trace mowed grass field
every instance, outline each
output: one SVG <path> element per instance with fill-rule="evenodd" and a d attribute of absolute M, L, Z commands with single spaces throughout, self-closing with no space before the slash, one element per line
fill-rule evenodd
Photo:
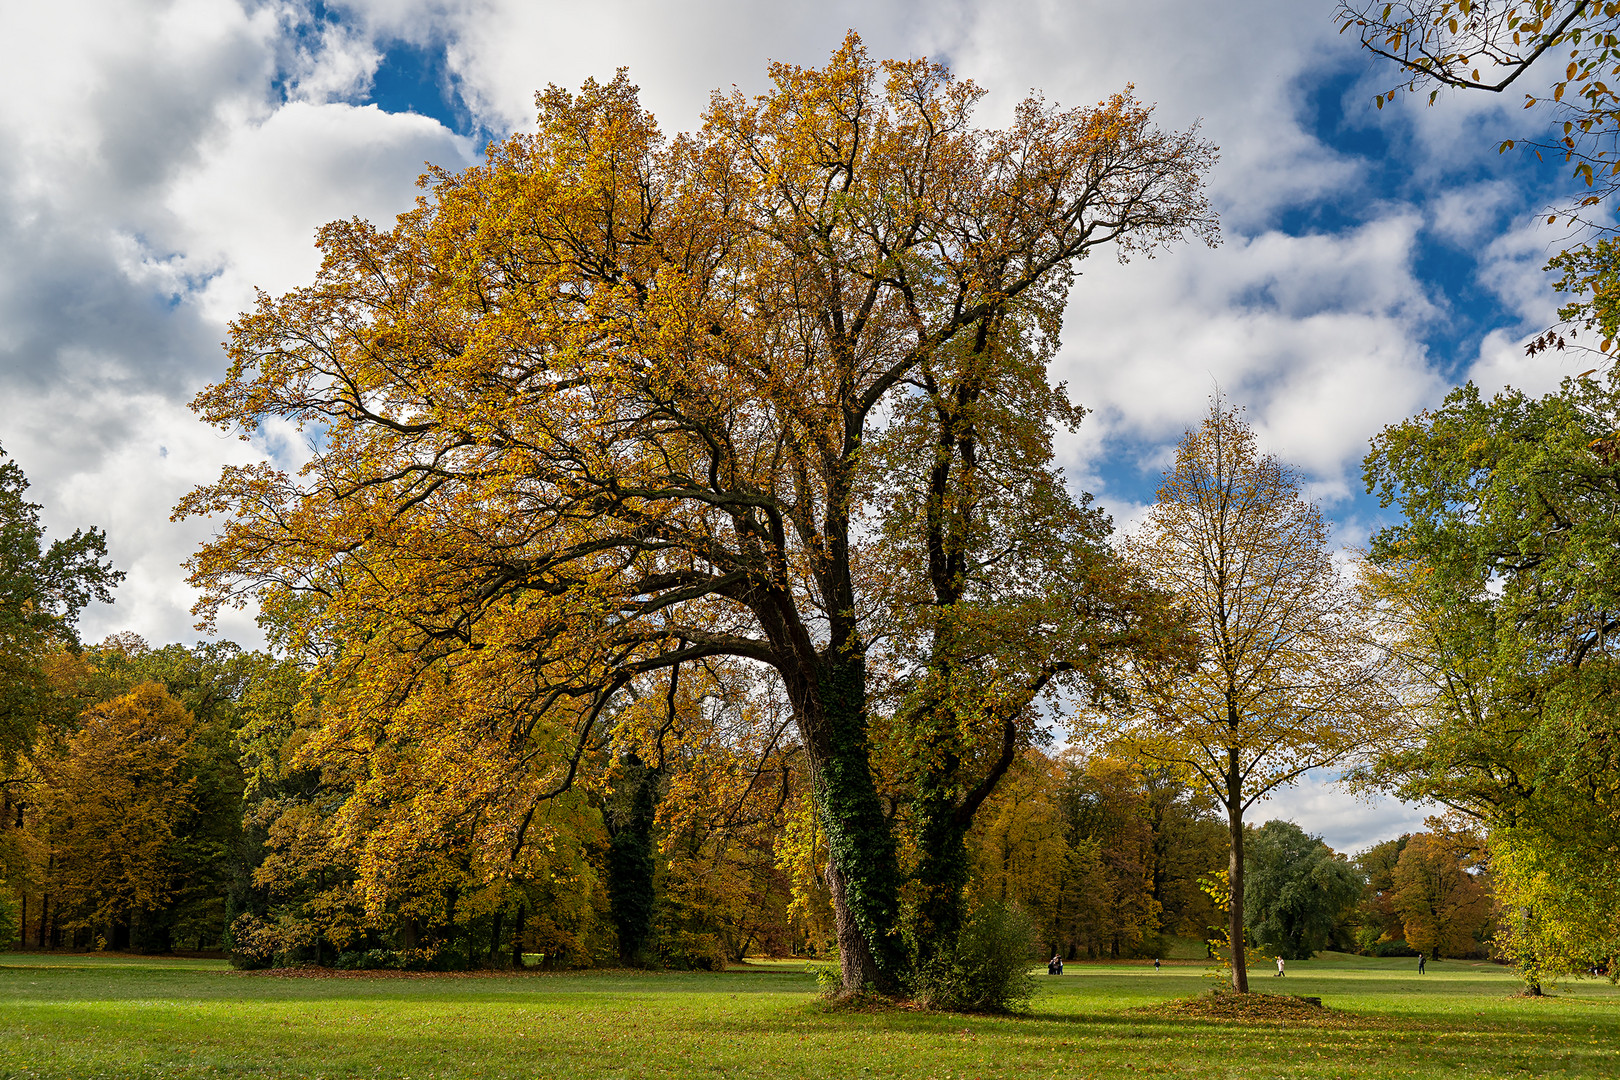
<path fill-rule="evenodd" d="M 1032 1015 L 1008 1018 L 827 1010 L 818 1000 L 815 979 L 798 963 L 753 964 L 722 974 L 587 973 L 412 977 L 284 977 L 235 973 L 219 962 L 121 957 L 0 954 L 0 1077 L 560 1077 L 696 1078 L 745 1077 L 909 1078 L 1194 1076 L 1201 1077 L 1620 1077 L 1620 991 L 1604 982 L 1579 981 L 1542 1000 L 1515 997 L 1515 979 L 1495 965 L 1447 961 L 1418 976 L 1413 961 L 1332 956 L 1291 965 L 1286 980 L 1256 970 L 1257 989 L 1322 997 L 1328 1008 L 1311 1023 L 1199 1020 L 1154 1008 L 1208 987 L 1200 966 L 1070 964 L 1064 977 L 1042 976 Z"/>

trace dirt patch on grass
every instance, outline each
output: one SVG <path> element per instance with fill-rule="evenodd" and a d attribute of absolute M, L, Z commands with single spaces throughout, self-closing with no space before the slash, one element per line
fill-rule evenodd
<path fill-rule="evenodd" d="M 1257 992 L 1246 994 L 1226 993 L 1201 995 L 1193 998 L 1180 999 L 1131 1011 L 1168 1018 L 1321 1027 L 1358 1027 L 1377 1026 L 1375 1019 L 1328 1008 L 1315 998 Z"/>

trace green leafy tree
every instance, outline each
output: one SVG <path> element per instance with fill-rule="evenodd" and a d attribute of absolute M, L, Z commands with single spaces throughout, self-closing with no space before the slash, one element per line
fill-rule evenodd
<path fill-rule="evenodd" d="M 1620 638 L 1620 378 L 1566 380 L 1559 391 L 1536 399 L 1511 389 L 1486 400 L 1471 384 L 1454 391 L 1440 408 L 1384 430 L 1365 461 L 1368 486 L 1405 518 L 1374 536 L 1370 557 L 1380 573 L 1373 579 L 1409 670 L 1410 725 L 1377 759 L 1367 778 L 1409 799 L 1439 801 L 1482 824 L 1504 919 L 1500 938 L 1533 988 L 1544 978 L 1602 963 L 1620 972 L 1620 824 Z"/>
<path fill-rule="evenodd" d="M 112 603 L 112 590 L 124 575 L 107 560 L 105 534 L 95 528 L 77 530 L 70 536 L 47 543 L 39 517 L 40 505 L 26 500 L 28 481 L 16 461 L 0 461 L 0 767 L 9 768 L 20 753 L 32 746 L 40 721 L 51 718 L 65 723 L 76 711 L 55 700 L 44 666 L 47 656 L 64 647 L 77 648 L 76 624 L 81 611 L 91 602 Z"/>
<path fill-rule="evenodd" d="M 1247 837 L 1244 908 L 1246 925 L 1256 944 L 1274 955 L 1289 959 L 1308 960 L 1327 945 L 1336 926 L 1363 894 L 1365 879 L 1347 860 L 1333 853 L 1321 839 L 1310 835 L 1291 822 L 1272 819 Z"/>

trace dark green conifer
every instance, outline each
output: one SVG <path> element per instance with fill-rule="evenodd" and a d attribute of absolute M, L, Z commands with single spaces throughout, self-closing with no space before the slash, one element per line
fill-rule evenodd
<path fill-rule="evenodd" d="M 656 776 L 632 753 L 624 761 L 630 796 L 627 806 L 620 812 L 608 851 L 606 882 L 611 914 L 617 933 L 621 960 L 629 964 L 640 958 L 651 935 L 655 905 L 653 837 Z"/>

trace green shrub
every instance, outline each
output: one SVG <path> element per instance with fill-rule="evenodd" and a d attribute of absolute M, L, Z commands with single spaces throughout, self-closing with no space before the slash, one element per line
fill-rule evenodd
<path fill-rule="evenodd" d="M 1027 1010 L 1037 984 L 1030 971 L 1037 941 L 1034 924 L 1017 904 L 994 902 L 982 905 L 970 917 L 958 936 L 954 949 L 942 949 L 913 976 L 913 996 L 930 1008 L 968 1012 L 1005 1013 Z"/>

